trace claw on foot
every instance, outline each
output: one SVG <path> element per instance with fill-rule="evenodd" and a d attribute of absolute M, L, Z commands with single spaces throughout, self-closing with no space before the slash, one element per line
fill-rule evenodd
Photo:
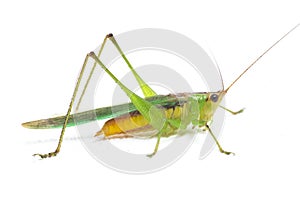
<path fill-rule="evenodd" d="M 231 155 L 235 156 L 235 153 L 222 150 L 220 150 L 220 152 L 226 154 L 227 155 Z"/>
<path fill-rule="evenodd" d="M 152 153 L 147 155 L 147 157 L 151 158 L 157 153 L 155 152 Z"/>
<path fill-rule="evenodd" d="M 38 156 L 42 159 L 53 157 L 54 157 L 59 153 L 57 152 L 51 152 L 47 154 L 33 154 L 34 157 Z"/>

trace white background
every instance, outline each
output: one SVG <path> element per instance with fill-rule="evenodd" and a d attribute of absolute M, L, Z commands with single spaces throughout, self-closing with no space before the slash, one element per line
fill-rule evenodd
<path fill-rule="evenodd" d="M 108 32 L 120 33 L 134 29 L 151 27 L 169 29 L 179 32 L 196 41 L 206 41 L 220 66 L 226 86 L 250 63 L 264 50 L 300 21 L 299 6 L 296 1 L 209 1 L 209 3 L 186 1 L 180 4 L 175 1 L 85 1 L 81 3 L 74 1 L 21 1 L 13 0 L 8 3 L 0 2 L 1 104 L 1 138 L 0 143 L 1 161 L 0 182 L 1 186 L 0 199 L 56 199 L 60 198 L 79 199 L 184 199 L 251 199 L 255 198 L 282 199 L 299 199 L 300 162 L 299 107 L 300 27 L 267 55 L 232 88 L 227 97 L 227 106 L 235 110 L 246 106 L 245 112 L 237 116 L 226 115 L 226 123 L 220 141 L 225 149 L 234 151 L 237 156 L 226 156 L 219 153 L 216 148 L 205 160 L 198 160 L 200 147 L 198 142 L 177 162 L 163 171 L 145 175 L 131 175 L 119 173 L 101 165 L 86 152 L 79 140 L 65 142 L 58 157 L 41 161 L 34 159 L 30 154 L 52 150 L 55 146 L 59 130 L 37 131 L 24 129 L 20 124 L 25 121 L 46 117 L 53 114 L 66 112 L 76 79 L 86 53 L 96 48 Z M 76 136 L 76 128 L 67 129 L 67 134 Z"/>

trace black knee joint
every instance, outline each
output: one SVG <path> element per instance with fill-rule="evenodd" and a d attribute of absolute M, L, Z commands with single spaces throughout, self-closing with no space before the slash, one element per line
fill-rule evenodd
<path fill-rule="evenodd" d="M 110 33 L 105 36 L 108 38 L 113 37 L 113 35 L 114 34 Z"/>

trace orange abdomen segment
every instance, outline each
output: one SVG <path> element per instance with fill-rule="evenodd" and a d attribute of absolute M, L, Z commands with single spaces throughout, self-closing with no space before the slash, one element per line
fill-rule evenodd
<path fill-rule="evenodd" d="M 96 134 L 97 135 L 103 134 L 106 136 L 110 136 L 112 135 L 125 133 L 130 131 L 136 129 L 149 125 L 148 121 L 139 113 L 137 112 L 133 113 L 132 113 L 120 116 L 120 117 L 109 119 L 111 120 L 106 121 L 101 130 L 101 131 Z"/>
<path fill-rule="evenodd" d="M 147 120 L 137 111 L 135 111 L 128 114 L 122 115 L 118 117 L 110 119 L 111 120 L 106 121 L 102 128 L 99 132 L 97 132 L 96 136 L 104 134 L 107 137 L 119 134 L 123 134 L 130 133 L 154 130 Z M 179 118 L 181 115 L 181 107 L 173 107 L 175 108 L 170 108 L 165 111 L 166 113 L 166 117 L 169 118 Z"/>

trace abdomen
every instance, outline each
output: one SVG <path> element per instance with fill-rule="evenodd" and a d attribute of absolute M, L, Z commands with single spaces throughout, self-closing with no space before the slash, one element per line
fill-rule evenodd
<path fill-rule="evenodd" d="M 118 117 L 110 119 L 111 120 L 106 121 L 102 128 L 99 132 L 97 132 L 96 136 L 100 135 L 104 134 L 103 135 L 108 138 L 121 136 L 119 137 L 140 137 L 151 137 L 157 132 L 141 114 L 137 111 L 133 111 L 128 114 L 122 115 Z M 174 106 L 176 107 L 172 107 L 165 110 L 166 116 L 166 117 L 170 119 L 170 118 L 177 119 L 181 117 L 183 107 L 179 106 Z"/>

